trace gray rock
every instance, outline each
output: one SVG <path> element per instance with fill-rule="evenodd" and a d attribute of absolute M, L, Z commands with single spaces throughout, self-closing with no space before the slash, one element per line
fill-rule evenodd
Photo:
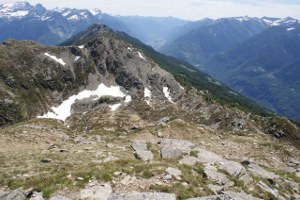
<path fill-rule="evenodd" d="M 202 197 L 192 198 L 186 199 L 189 200 L 232 200 L 232 198 L 230 196 L 222 194 L 223 195 L 217 195 Z"/>
<path fill-rule="evenodd" d="M 300 193 L 300 185 L 297 183 L 292 181 L 286 180 L 284 180 L 288 187 L 292 188 L 295 193 L 298 194 Z"/>
<path fill-rule="evenodd" d="M 237 193 L 238 192 L 227 191 L 226 192 L 222 192 L 223 194 L 211 196 L 202 197 L 186 199 L 189 200 L 259 200 L 259 199 L 247 194 L 243 192 Z"/>
<path fill-rule="evenodd" d="M 231 176 L 240 177 L 244 175 L 245 173 L 246 175 L 246 170 L 240 163 L 233 161 L 227 160 L 223 160 L 223 162 L 218 163 L 218 166 L 223 169 L 227 171 Z"/>
<path fill-rule="evenodd" d="M 153 153 L 151 151 L 145 150 L 138 150 L 135 152 L 135 156 L 139 159 L 143 160 L 144 161 L 152 161 L 154 158 Z"/>
<path fill-rule="evenodd" d="M 90 199 L 97 200 L 107 200 L 111 194 L 112 193 L 112 189 L 110 185 L 108 184 L 90 183 L 89 182 L 89 186 L 88 184 L 85 189 L 80 190 L 80 199 L 85 200 L 92 200 Z"/>
<path fill-rule="evenodd" d="M 147 150 L 147 143 L 145 141 L 141 140 L 136 140 L 131 143 L 131 147 L 136 151 L 141 150 Z"/>
<path fill-rule="evenodd" d="M 205 163 L 213 165 L 217 165 L 220 168 L 227 171 L 231 176 L 241 177 L 242 176 L 246 174 L 247 174 L 246 169 L 240 163 L 233 161 L 228 160 L 223 158 L 223 157 L 216 154 L 210 151 L 206 150 L 202 148 L 197 148 L 199 161 Z"/>
<path fill-rule="evenodd" d="M 224 159 L 220 156 L 212 152 L 202 148 L 197 148 L 198 153 L 197 155 L 200 161 L 200 162 L 205 163 L 214 164 L 220 162 L 222 162 Z"/>
<path fill-rule="evenodd" d="M 178 169 L 170 167 L 169 167 L 165 170 L 166 172 L 167 173 L 177 179 L 177 180 L 181 180 L 181 178 L 182 172 Z"/>
<path fill-rule="evenodd" d="M 211 184 L 207 186 L 212 192 L 216 195 L 220 194 L 223 190 L 224 192 L 224 187 L 216 185 L 211 185 Z"/>
<path fill-rule="evenodd" d="M 217 168 L 213 166 L 207 165 L 204 168 L 204 172 L 208 179 L 215 181 L 216 183 L 220 185 L 224 185 L 229 182 L 229 180 L 225 174 L 218 172 Z"/>
<path fill-rule="evenodd" d="M 65 196 L 61 195 L 57 194 L 59 195 L 53 195 L 52 198 L 51 196 L 49 200 L 71 200 L 71 199 Z"/>
<path fill-rule="evenodd" d="M 160 131 L 158 131 L 157 134 L 158 137 L 161 138 L 163 137 L 163 133 Z"/>
<path fill-rule="evenodd" d="M 0 200 L 24 200 L 28 197 L 31 192 L 32 194 L 32 189 L 28 190 L 26 190 L 26 191 L 21 188 L 18 188 L 18 189 L 11 191 L 4 192 L 1 194 L 0 195 Z"/>
<path fill-rule="evenodd" d="M 154 192 L 144 193 L 133 192 L 131 193 L 115 193 L 111 195 L 108 199 L 109 200 L 176 200 L 176 198 L 175 194 L 163 193 Z"/>
<path fill-rule="evenodd" d="M 276 198 L 278 198 L 279 195 L 278 190 L 270 188 L 268 185 L 261 181 L 260 180 L 258 184 L 257 182 L 257 186 L 258 186 L 264 191 L 271 194 Z"/>
<path fill-rule="evenodd" d="M 169 174 L 165 176 L 162 178 L 165 180 L 171 180 L 172 179 L 172 175 Z"/>
<path fill-rule="evenodd" d="M 183 154 L 183 153 L 180 149 L 174 148 L 168 148 L 163 147 L 161 150 L 161 157 L 164 159 L 176 159 L 182 156 Z"/>
<path fill-rule="evenodd" d="M 199 159 L 195 157 L 191 156 L 184 156 L 183 159 L 182 159 L 178 162 L 181 164 L 183 164 L 191 166 L 195 165 L 198 161 L 199 163 Z"/>
<path fill-rule="evenodd" d="M 180 150 L 184 153 L 185 153 L 189 154 L 191 150 L 195 145 L 189 141 L 185 140 L 171 139 L 163 139 L 161 142 L 161 146 L 164 148 L 175 148 Z"/>
<path fill-rule="evenodd" d="M 41 192 L 33 192 L 33 193 L 29 200 L 44 200 L 43 195 L 43 193 Z"/>
<path fill-rule="evenodd" d="M 279 176 L 272 172 L 270 172 L 266 170 L 254 163 L 250 163 L 247 170 L 251 172 L 254 176 L 262 177 L 262 178 L 274 180 L 279 178 Z"/>
<path fill-rule="evenodd" d="M 191 150 L 194 146 L 194 144 L 190 142 L 185 140 L 169 139 L 163 139 L 161 142 L 161 147 L 162 145 L 161 152 L 161 157 L 164 159 L 171 159 L 178 158 L 184 154 L 189 154 Z"/>
<path fill-rule="evenodd" d="M 231 191 L 227 191 L 222 193 L 229 196 L 233 199 L 236 200 L 259 200 L 259 198 L 254 197 L 251 195 L 249 195 L 244 192 L 243 191 L 238 193 L 236 192 Z"/>

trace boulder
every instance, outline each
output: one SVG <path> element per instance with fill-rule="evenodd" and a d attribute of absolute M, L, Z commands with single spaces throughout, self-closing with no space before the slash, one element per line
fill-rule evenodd
<path fill-rule="evenodd" d="M 132 193 L 115 193 L 111 195 L 108 199 L 109 200 L 155 200 L 176 200 L 176 198 L 175 194 L 165 193 L 152 192 L 144 193 L 134 192 L 130 192 Z"/>
<path fill-rule="evenodd" d="M 169 139 L 163 139 L 161 142 L 161 147 L 162 145 L 161 152 L 161 157 L 164 159 L 175 159 L 180 157 L 184 154 L 189 154 L 191 150 L 194 146 L 194 144 L 190 142 L 185 140 Z"/>
<path fill-rule="evenodd" d="M 58 195 L 55 195 L 51 196 L 49 200 L 71 200 L 71 199 L 65 196 L 57 194 Z"/>
<path fill-rule="evenodd" d="M 182 159 L 178 162 L 181 164 L 183 164 L 191 166 L 195 165 L 198 161 L 199 163 L 199 159 L 195 157 L 191 156 L 184 156 L 183 159 Z"/>
<path fill-rule="evenodd" d="M 174 148 L 162 148 L 160 153 L 162 158 L 165 159 L 176 159 L 182 156 L 183 154 L 183 153 L 180 149 Z"/>
<path fill-rule="evenodd" d="M 147 143 L 143 140 L 136 140 L 131 143 L 131 147 L 136 151 L 141 150 L 147 150 Z"/>
<path fill-rule="evenodd" d="M 44 200 L 43 195 L 43 193 L 41 192 L 33 192 L 33 193 L 30 198 L 29 200 Z"/>
<path fill-rule="evenodd" d="M 144 161 L 152 161 L 154 158 L 153 153 L 151 151 L 147 150 L 138 150 L 135 152 L 135 156 L 139 159 L 143 160 Z"/>
<path fill-rule="evenodd" d="M 32 194 L 32 189 L 26 190 L 26 191 L 21 188 L 18 188 L 18 189 L 11 191 L 6 191 L 2 193 L 0 193 L 0 200 L 24 200 Z"/>
<path fill-rule="evenodd" d="M 279 176 L 272 172 L 270 172 L 266 170 L 254 163 L 250 163 L 248 166 L 247 170 L 251 172 L 254 176 L 261 177 L 267 179 L 269 179 L 274 181 L 274 180 L 279 178 Z"/>
<path fill-rule="evenodd" d="M 165 170 L 166 172 L 167 173 L 177 179 L 177 180 L 181 180 L 181 178 L 182 172 L 178 169 L 170 167 L 169 167 Z"/>
<path fill-rule="evenodd" d="M 161 142 L 161 146 L 164 148 L 173 148 L 181 150 L 184 154 L 185 153 L 189 154 L 191 150 L 195 145 L 189 141 L 185 140 L 171 139 L 163 139 Z"/>
<path fill-rule="evenodd" d="M 97 183 L 90 182 L 85 188 L 85 189 L 80 190 L 80 199 L 85 200 L 91 199 L 96 200 L 107 200 L 110 195 L 111 195 L 112 191 L 112 189 L 110 185 L 108 184 L 100 184 L 96 182 Z"/>
<path fill-rule="evenodd" d="M 195 150 L 199 151 L 198 152 L 197 156 L 198 156 L 200 162 L 205 163 L 213 164 L 215 163 L 222 162 L 224 159 L 220 156 L 212 152 L 202 148 L 196 148 Z"/>
<path fill-rule="evenodd" d="M 261 181 L 260 180 L 257 184 L 257 186 L 258 186 L 264 191 L 271 194 L 276 198 L 278 198 L 279 194 L 278 190 L 270 188 L 268 185 Z"/>
<path fill-rule="evenodd" d="M 229 182 L 229 180 L 225 174 L 218 172 L 217 168 L 213 166 L 209 165 L 206 165 L 204 168 L 204 173 L 208 179 L 209 179 L 216 182 L 216 183 L 220 185 L 224 185 Z"/>
<path fill-rule="evenodd" d="M 229 191 L 225 191 L 227 192 L 222 192 L 222 194 L 210 196 L 194 198 L 190 198 L 186 200 L 259 200 L 259 199 L 254 197 L 251 195 L 245 194 L 247 193 L 241 192 L 240 193 Z"/>
<path fill-rule="evenodd" d="M 224 187 L 217 185 L 212 185 L 210 184 L 207 186 L 209 189 L 210 190 L 216 195 L 220 194 L 224 191 Z"/>

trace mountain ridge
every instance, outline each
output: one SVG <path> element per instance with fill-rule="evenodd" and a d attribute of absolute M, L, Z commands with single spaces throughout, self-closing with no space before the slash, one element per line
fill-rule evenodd
<path fill-rule="evenodd" d="M 122 199 L 148 199 L 169 200 L 199 198 L 207 200 L 214 198 L 268 199 L 285 197 L 290 198 L 298 197 L 299 169 L 297 161 L 299 155 L 299 127 L 288 120 L 274 115 L 263 116 L 254 112 L 241 110 L 236 106 L 224 102 L 220 103 L 215 95 L 219 93 L 233 95 L 238 99 L 242 98 L 223 85 L 188 64 L 161 54 L 124 33 L 116 32 L 103 25 L 94 25 L 65 42 L 65 46 L 45 46 L 34 42 L 9 40 L 0 46 L 0 107 L 0 119 L 5 115 L 8 123 L 19 122 L 0 128 L 0 163 L 2 163 L 0 173 L 0 198 L 17 197 L 22 200 L 28 198 L 53 199 L 57 198 L 80 199 L 92 198 L 108 200 Z M 12 118 L 19 112 L 21 117 Z M 219 188 L 224 192 L 218 195 Z"/>

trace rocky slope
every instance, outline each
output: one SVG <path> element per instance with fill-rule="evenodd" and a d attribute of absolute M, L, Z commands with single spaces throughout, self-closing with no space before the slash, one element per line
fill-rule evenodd
<path fill-rule="evenodd" d="M 259 115 L 253 103 L 245 100 L 243 110 L 239 109 L 243 98 L 229 90 L 224 86 L 188 65 L 157 53 L 126 35 L 115 32 L 104 26 L 93 26 L 58 47 L 47 47 L 31 42 L 10 40 L 1 45 L 0 70 L 1 90 L 1 123 L 5 126 L 0 129 L 0 199 L 148 199 L 256 199 L 284 199 L 299 198 L 299 127 L 287 120 L 264 112 L 265 116 Z M 232 101 L 237 100 L 235 105 L 227 99 L 232 96 Z"/>

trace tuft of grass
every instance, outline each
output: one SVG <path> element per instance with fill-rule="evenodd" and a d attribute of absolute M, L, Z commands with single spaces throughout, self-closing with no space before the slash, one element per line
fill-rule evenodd
<path fill-rule="evenodd" d="M 193 150 L 190 152 L 190 156 L 197 157 L 198 153 L 198 151 Z"/>

